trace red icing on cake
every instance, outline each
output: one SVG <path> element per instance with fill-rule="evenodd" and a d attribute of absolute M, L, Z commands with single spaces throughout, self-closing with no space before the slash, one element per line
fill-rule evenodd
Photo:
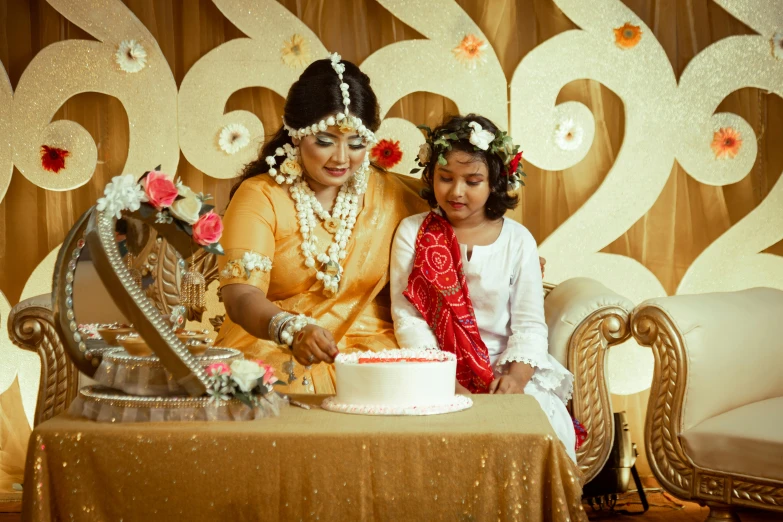
<path fill-rule="evenodd" d="M 423 358 L 413 358 L 409 357 L 401 358 L 371 358 L 368 357 L 364 358 L 359 358 L 358 361 L 359 364 L 386 363 L 409 362 L 437 362 L 439 361 L 431 359 Z"/>

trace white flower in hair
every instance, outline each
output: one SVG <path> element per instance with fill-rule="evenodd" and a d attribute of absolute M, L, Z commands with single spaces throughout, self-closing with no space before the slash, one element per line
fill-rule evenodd
<path fill-rule="evenodd" d="M 147 53 L 143 46 L 134 40 L 123 40 L 120 44 L 115 54 L 115 60 L 122 70 L 128 73 L 135 73 L 141 71 L 146 65 Z"/>
<path fill-rule="evenodd" d="M 418 154 L 418 159 L 420 164 L 425 165 L 430 161 L 432 151 L 430 145 L 425 142 L 420 146 Z"/>
<path fill-rule="evenodd" d="M 487 150 L 492 141 L 495 139 L 495 135 L 488 131 L 484 130 L 478 122 L 472 121 L 468 125 L 472 130 L 469 137 L 470 143 L 482 150 Z"/>
<path fill-rule="evenodd" d="M 583 129 L 575 123 L 571 117 L 563 120 L 556 126 L 554 139 L 557 146 L 562 150 L 569 151 L 577 149 L 581 145 L 583 137 Z"/>
<path fill-rule="evenodd" d="M 98 199 L 97 205 L 97 209 L 115 217 L 120 220 L 123 210 L 135 211 L 139 210 L 141 202 L 149 201 L 141 183 L 136 182 L 134 175 L 130 174 L 113 177 L 111 182 L 106 185 L 104 192 L 104 197 Z"/>
<path fill-rule="evenodd" d="M 228 154 L 233 155 L 250 143 L 250 131 L 244 126 L 237 123 L 233 123 L 225 126 L 221 131 L 219 135 L 219 145 L 222 150 Z"/>

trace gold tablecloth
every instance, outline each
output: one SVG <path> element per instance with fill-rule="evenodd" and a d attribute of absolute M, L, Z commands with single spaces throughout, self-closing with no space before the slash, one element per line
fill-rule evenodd
<path fill-rule="evenodd" d="M 83 520 L 88 521 L 259 521 L 317 520 L 324 521 L 466 521 L 470 520 L 587 521 L 581 502 L 581 477 L 532 396 L 474 396 L 473 408 L 453 414 L 422 417 L 371 417 L 289 407 L 279 417 L 247 422 L 192 422 L 105 424 L 61 415 L 36 427 L 30 439 L 24 485 L 23 521 Z M 300 400 L 318 405 L 324 397 L 311 396 Z"/>

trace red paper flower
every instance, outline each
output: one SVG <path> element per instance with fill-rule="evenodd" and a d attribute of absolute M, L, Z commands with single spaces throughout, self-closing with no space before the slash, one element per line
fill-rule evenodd
<path fill-rule="evenodd" d="M 507 175 L 513 175 L 517 170 L 522 158 L 522 152 L 518 152 L 514 157 L 510 163 Z"/>
<path fill-rule="evenodd" d="M 399 146 L 399 141 L 393 141 L 384 139 L 377 143 L 371 150 L 371 158 L 381 167 L 385 169 L 392 168 L 400 162 L 402 158 L 402 152 Z"/>
<path fill-rule="evenodd" d="M 68 150 L 43 145 L 41 148 L 41 160 L 42 166 L 45 170 L 56 173 L 65 168 L 65 160 L 70 154 Z"/>

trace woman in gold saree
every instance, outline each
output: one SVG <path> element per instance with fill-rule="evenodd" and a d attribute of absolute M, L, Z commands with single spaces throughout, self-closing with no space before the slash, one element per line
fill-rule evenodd
<path fill-rule="evenodd" d="M 228 316 L 220 330 L 217 344 L 241 349 L 247 358 L 260 359 L 273 366 L 292 393 L 334 393 L 334 370 L 331 364 L 338 352 L 397 348 L 388 301 L 389 257 L 394 232 L 401 219 L 425 210 L 427 204 L 401 178 L 370 166 L 368 146 L 375 142 L 373 131 L 379 127 L 378 105 L 368 77 L 353 64 L 333 54 L 329 60 L 314 61 L 291 87 L 285 105 L 283 127 L 264 146 L 258 159 L 246 166 L 239 184 L 235 187 L 224 218 L 225 230 L 221 241 L 226 251 L 219 261 L 221 293 Z"/>

